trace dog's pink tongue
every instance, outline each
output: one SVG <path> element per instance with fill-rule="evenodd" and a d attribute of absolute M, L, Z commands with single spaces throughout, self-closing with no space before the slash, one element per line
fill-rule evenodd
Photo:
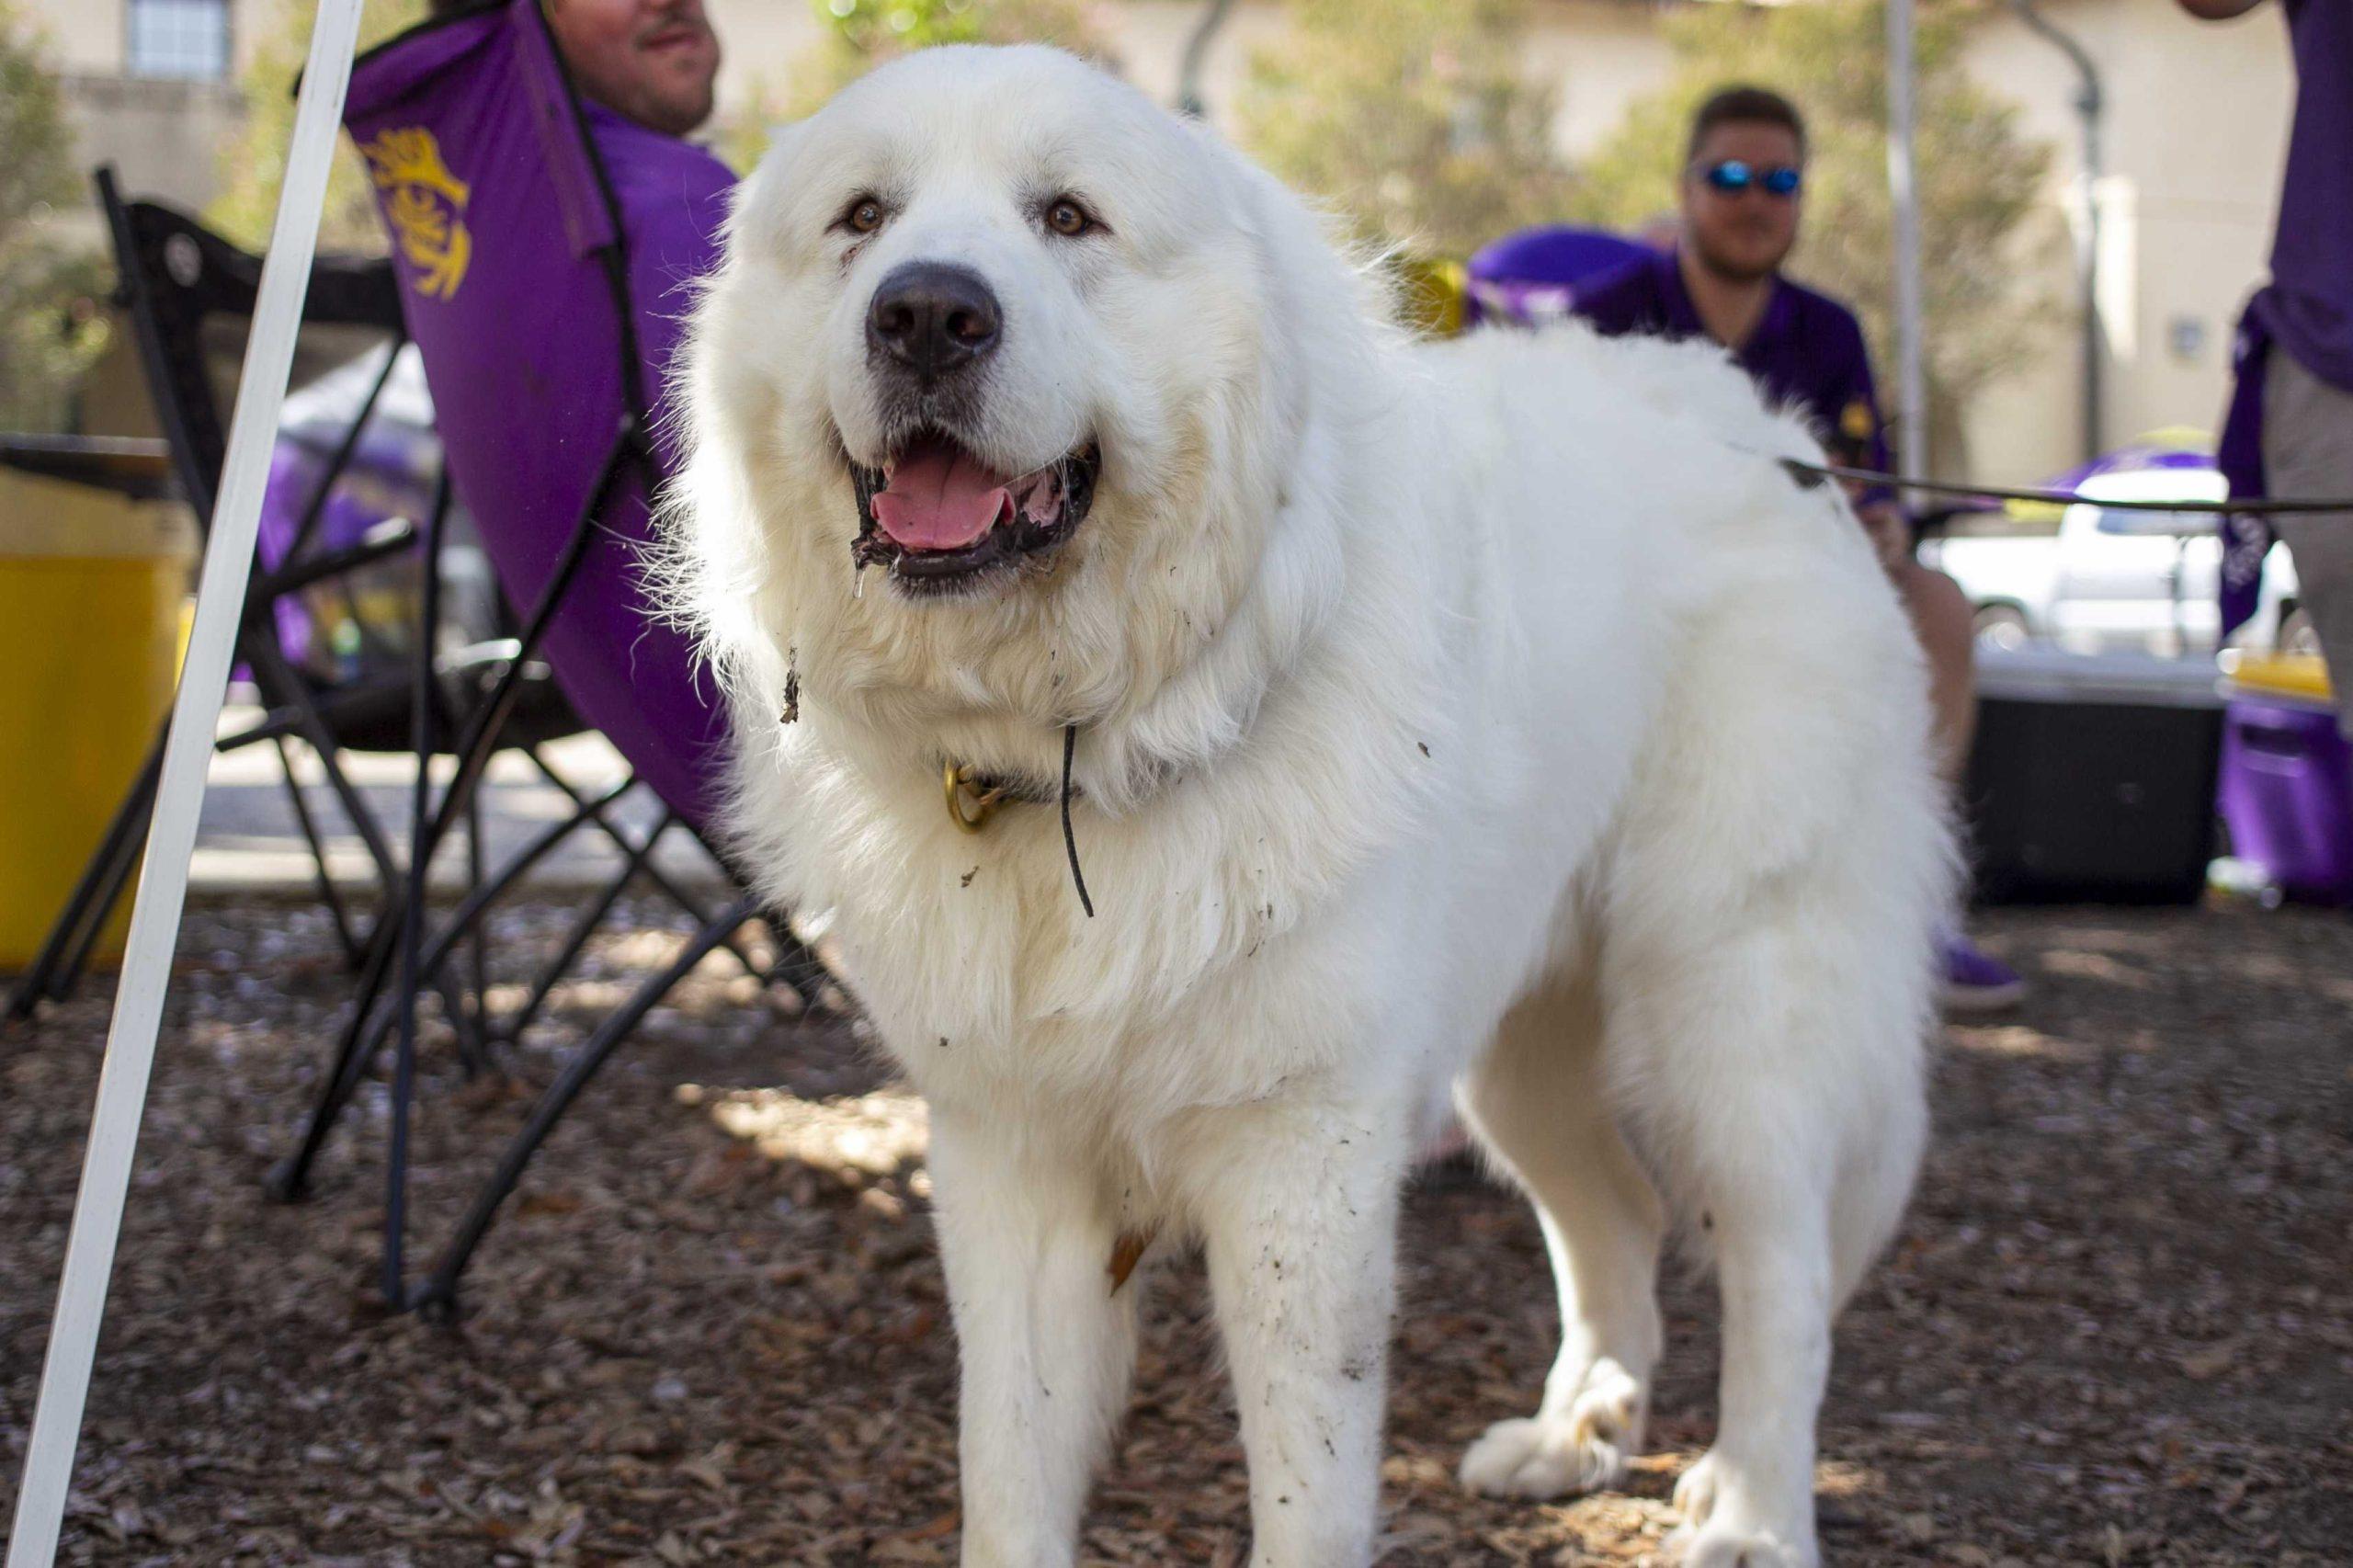
<path fill-rule="evenodd" d="M 949 551 L 971 545 L 984 535 L 1010 502 L 1006 483 L 951 443 L 926 441 L 910 448 L 891 472 L 888 487 L 872 498 L 875 522 L 892 540 L 911 551 Z"/>

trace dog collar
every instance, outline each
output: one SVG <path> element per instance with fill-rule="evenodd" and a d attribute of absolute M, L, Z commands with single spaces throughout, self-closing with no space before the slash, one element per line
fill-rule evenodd
<path fill-rule="evenodd" d="M 1048 804 L 1057 798 L 1052 787 L 1021 776 L 982 773 L 971 766 L 949 761 L 943 765 L 942 785 L 945 804 L 950 818 L 963 832 L 980 834 L 1002 803 Z"/>
<path fill-rule="evenodd" d="M 980 834 L 1001 804 L 1009 800 L 1040 804 L 1056 800 L 1056 792 L 1017 777 L 987 775 L 950 759 L 943 763 L 943 796 L 949 816 L 963 833 Z M 1087 917 L 1093 918 L 1094 911 L 1080 867 L 1070 807 L 1076 790 L 1073 781 L 1076 726 L 1065 726 L 1063 763 L 1059 791 L 1061 824 L 1074 884 Z"/>

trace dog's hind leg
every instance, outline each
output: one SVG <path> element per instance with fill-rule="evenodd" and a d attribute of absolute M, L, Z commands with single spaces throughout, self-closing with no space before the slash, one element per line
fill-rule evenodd
<path fill-rule="evenodd" d="M 1601 1020 L 1591 981 L 1579 979 L 1529 999 L 1514 1009 L 1461 1096 L 1466 1118 L 1489 1152 L 1526 1189 L 1535 1205 L 1555 1272 L 1563 1340 L 1535 1416 L 1497 1422 L 1468 1450 L 1461 1467 L 1461 1483 L 1475 1493 L 1540 1499 L 1620 1483 L 1642 1441 L 1651 1376 L 1663 1339 L 1654 1285 L 1665 1220 L 1664 1207 L 1608 1114 L 1598 1075 Z"/>
<path fill-rule="evenodd" d="M 1684 1522 L 1673 1540 L 1687 1568 L 1812 1568 L 1817 1563 L 1813 1494 L 1815 1423 L 1830 1361 L 1833 1288 L 1827 1194 L 1764 1187 L 1728 1189 L 1711 1215 L 1721 1237 L 1717 1251 L 1723 1318 L 1719 1424 L 1714 1445 L 1679 1479 L 1674 1497 Z"/>
<path fill-rule="evenodd" d="M 1882 951 L 1853 901 L 1792 883 L 1762 886 L 1714 922 L 1688 910 L 1630 940 L 1613 932 L 1611 956 L 1628 960 L 1611 974 L 1613 1051 L 1640 1067 L 1625 1085 L 1674 1207 L 1714 1256 L 1722 1319 L 1719 1424 L 1711 1449 L 1682 1477 L 1675 1494 L 1685 1523 L 1678 1536 L 1685 1568 L 1812 1568 L 1817 1562 L 1813 1498 L 1815 1428 L 1831 1358 L 1836 1307 L 1879 1239 L 1849 1217 L 1850 1210 L 1886 1224 L 1908 1183 L 1923 1122 L 1903 987 L 1872 980 L 1870 971 L 1922 962 L 1901 949 Z M 1881 1189 L 1870 1202 L 1853 1201 L 1862 1186 Z"/>
<path fill-rule="evenodd" d="M 1287 1099 L 1220 1111 L 1203 1125 L 1188 1156 L 1195 1211 L 1202 1231 L 1216 1312 L 1229 1362 L 1248 1465 L 1254 1540 L 1252 1568 L 1363 1568 L 1370 1562 L 1376 1523 L 1385 1358 L 1392 1306 L 1396 1200 L 1405 1146 L 1403 1111 Z"/>
<path fill-rule="evenodd" d="M 1138 1281 L 1116 1290 L 1108 1269 L 1120 1232 L 1098 1172 L 1066 1151 L 1044 1146 L 1034 1131 L 1017 1124 L 973 1125 L 975 1119 L 934 1107 L 929 1159 L 937 1188 L 937 1217 L 960 1344 L 963 1568 L 1065 1568 L 1074 1562 L 1080 1515 L 1090 1481 L 1125 1400 L 1136 1356 Z"/>

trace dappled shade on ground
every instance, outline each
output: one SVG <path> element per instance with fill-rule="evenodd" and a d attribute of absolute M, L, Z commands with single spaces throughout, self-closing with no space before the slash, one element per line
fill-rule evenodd
<path fill-rule="evenodd" d="M 922 1106 L 883 1084 L 845 1032 L 797 1028 L 714 960 L 622 1054 L 556 1134 L 477 1264 L 458 1329 L 384 1317 L 369 1304 L 381 1199 L 381 1094 L 331 1144 L 313 1203 L 273 1209 L 258 1183 L 306 1098 L 347 986 L 323 921 L 302 906 L 198 908 L 183 944 L 63 1559 L 75 1563 L 947 1563 L 954 1561 L 954 1348 L 926 1215 Z M 1818 1470 L 1827 1552 L 1847 1564 L 2335 1564 L 2353 1536 L 2353 1317 L 2343 1273 L 2353 1244 L 2353 924 L 2325 915 L 2045 911 L 1989 921 L 1987 944 L 2029 971 L 2037 996 L 2014 1021 L 1951 1029 L 1936 1081 L 1937 1137 L 1910 1221 L 1843 1322 Z M 1539 1237 L 1518 1199 L 1458 1174 L 1425 1183 L 1407 1204 L 1384 1494 L 1392 1568 L 1653 1561 L 1668 1526 L 1671 1483 L 1712 1431 L 1712 1300 L 1705 1284 L 1674 1272 L 1651 1449 L 1628 1493 L 1546 1508 L 1465 1498 L 1449 1476 L 1467 1440 L 1534 1400 L 1556 1331 Z M 1086 1562 L 1238 1564 L 1246 1559 L 1246 1492 L 1197 1264 L 1148 1264 L 1149 1329 L 1131 1414 L 1089 1515 Z M 0 1490 L 14 1486 L 103 1036 L 103 1004 L 82 1002 L 0 1046 Z M 436 1240 L 529 1099 L 458 1080 L 430 1032 L 418 1122 L 420 1242 Z M 535 1085 L 613 995 L 668 949 L 654 905 L 635 903 L 517 1065 Z M 561 941 L 567 911 L 549 903 L 508 916 L 495 949 L 511 971 Z"/>

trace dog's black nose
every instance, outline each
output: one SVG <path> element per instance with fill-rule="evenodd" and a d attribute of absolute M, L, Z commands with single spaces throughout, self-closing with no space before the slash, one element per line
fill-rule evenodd
<path fill-rule="evenodd" d="M 908 262 L 889 272 L 876 290 L 870 310 L 867 331 L 870 347 L 910 368 L 926 381 L 977 361 L 993 350 L 1001 336 L 1002 317 L 998 301 L 983 278 L 967 267 L 931 262 Z"/>

